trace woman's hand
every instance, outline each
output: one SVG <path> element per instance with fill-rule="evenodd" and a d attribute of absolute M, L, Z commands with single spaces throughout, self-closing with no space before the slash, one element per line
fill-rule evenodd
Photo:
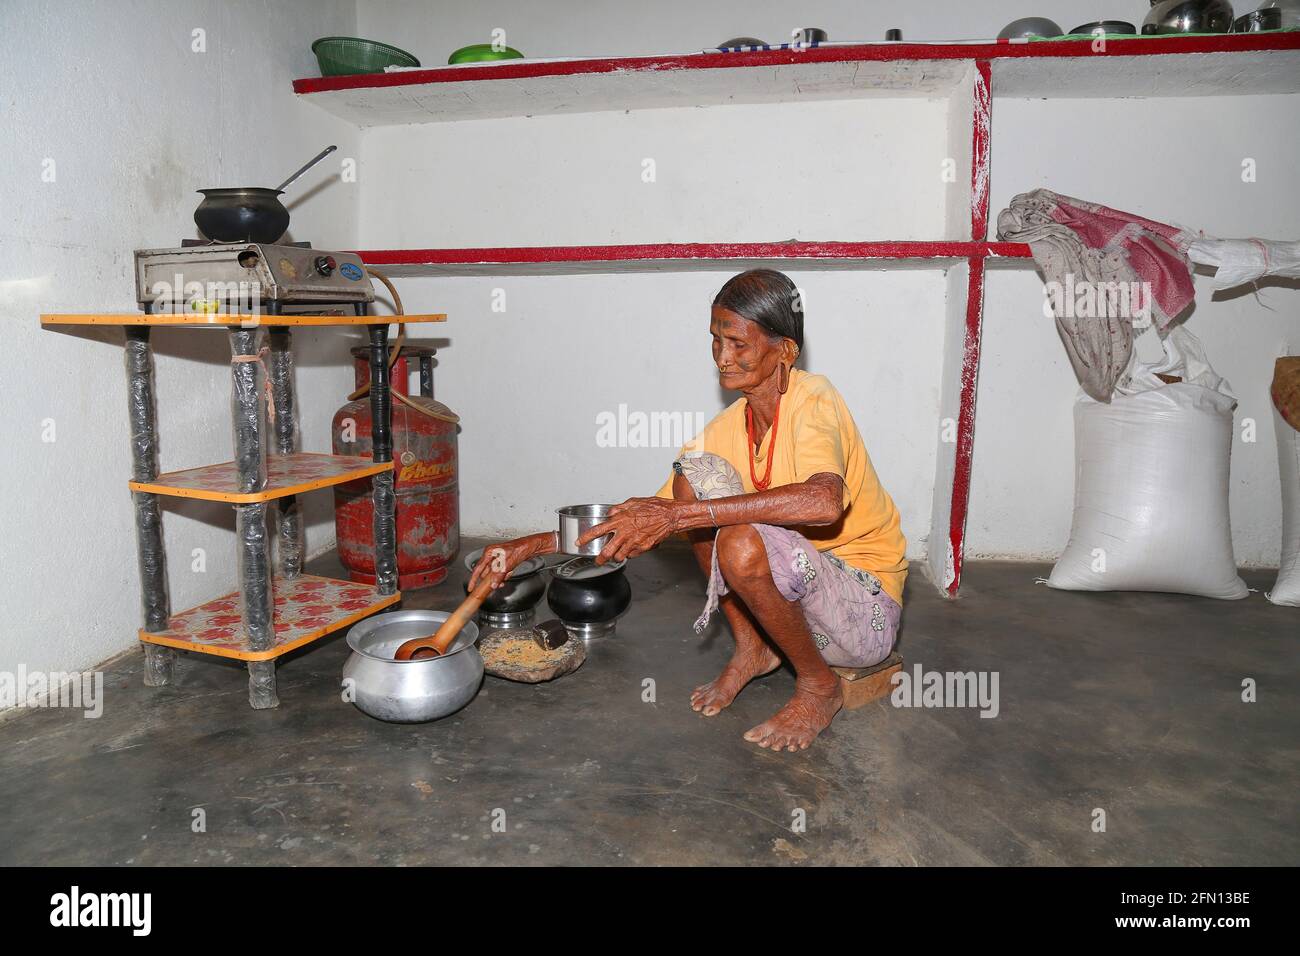
<path fill-rule="evenodd" d="M 499 588 L 513 569 L 524 561 L 536 556 L 553 553 L 557 546 L 555 532 L 546 532 L 507 541 L 486 548 L 482 557 L 473 570 L 467 587 L 472 591 L 485 574 L 490 577 L 492 590 Z"/>
<path fill-rule="evenodd" d="M 576 540 L 579 547 L 612 532 L 613 536 L 594 560 L 599 564 L 634 557 L 653 549 L 670 535 L 681 529 L 679 519 L 682 502 L 654 497 L 644 498 L 632 498 L 611 508 L 609 518 L 585 532 Z"/>

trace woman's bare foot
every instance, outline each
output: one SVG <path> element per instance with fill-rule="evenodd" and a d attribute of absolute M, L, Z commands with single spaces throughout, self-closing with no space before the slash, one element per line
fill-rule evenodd
<path fill-rule="evenodd" d="M 730 704 L 751 679 L 773 672 L 780 667 L 781 660 L 771 648 L 760 639 L 757 643 L 736 647 L 731 659 L 717 678 L 694 689 L 691 698 L 692 709 L 707 717 L 714 716 Z"/>
<path fill-rule="evenodd" d="M 837 681 L 830 693 L 806 689 L 796 684 L 795 694 L 773 717 L 744 734 L 744 739 L 775 751 L 786 750 L 791 752 L 807 749 L 815 737 L 830 724 L 842 705 L 842 693 Z"/>

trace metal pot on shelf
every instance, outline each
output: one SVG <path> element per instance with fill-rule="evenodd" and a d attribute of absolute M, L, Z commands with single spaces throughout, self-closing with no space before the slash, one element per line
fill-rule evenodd
<path fill-rule="evenodd" d="M 1239 17 L 1234 23 L 1234 33 L 1264 32 L 1281 29 L 1283 21 L 1282 10 L 1270 7 L 1262 8 Z"/>
<path fill-rule="evenodd" d="M 1158 35 L 1184 33 L 1227 33 L 1232 30 L 1234 19 L 1232 4 L 1226 0 L 1151 0 L 1151 9 L 1143 22 L 1142 33 L 1146 35 Z"/>
<path fill-rule="evenodd" d="M 1287 29 L 1300 27 L 1300 0 L 1267 0 L 1261 6 L 1259 13 L 1277 10 L 1276 27 L 1269 27 L 1269 29 Z M 1274 17 L 1270 14 L 1265 15 L 1266 22 L 1274 22 Z"/>
<path fill-rule="evenodd" d="M 1126 35 L 1137 35 L 1137 29 L 1135 25 L 1126 21 L 1112 20 L 1100 20 L 1087 23 L 1074 28 L 1069 32 L 1073 35 L 1091 34 L 1095 36 Z"/>
<path fill-rule="evenodd" d="M 1049 38 L 1063 35 L 1063 31 L 1060 26 L 1050 19 L 1042 17 L 1023 17 L 1008 24 L 997 34 L 998 40 L 1026 39 L 1032 37 L 1040 37 Z"/>

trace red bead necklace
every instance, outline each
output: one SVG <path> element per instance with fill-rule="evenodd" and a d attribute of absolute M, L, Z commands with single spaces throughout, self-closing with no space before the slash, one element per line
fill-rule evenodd
<path fill-rule="evenodd" d="M 766 490 L 770 485 L 780 411 L 780 397 L 779 395 L 770 430 L 768 457 L 764 478 L 760 481 L 754 472 L 754 453 L 747 455 L 752 485 L 759 491 Z M 747 401 L 745 410 L 747 434 L 751 449 L 757 445 L 753 415 L 751 408 Z"/>

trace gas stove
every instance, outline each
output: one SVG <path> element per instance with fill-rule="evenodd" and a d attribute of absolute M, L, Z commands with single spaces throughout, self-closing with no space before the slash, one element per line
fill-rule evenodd
<path fill-rule="evenodd" d="M 323 312 L 327 306 L 350 306 L 349 311 L 361 312 L 375 299 L 373 287 L 361 259 L 355 254 L 316 250 L 308 244 L 201 243 L 166 249 L 136 250 L 135 255 L 137 299 L 143 311 L 153 313 L 190 311 L 199 308 L 232 312 L 264 311 L 274 314 L 308 311 Z"/>

